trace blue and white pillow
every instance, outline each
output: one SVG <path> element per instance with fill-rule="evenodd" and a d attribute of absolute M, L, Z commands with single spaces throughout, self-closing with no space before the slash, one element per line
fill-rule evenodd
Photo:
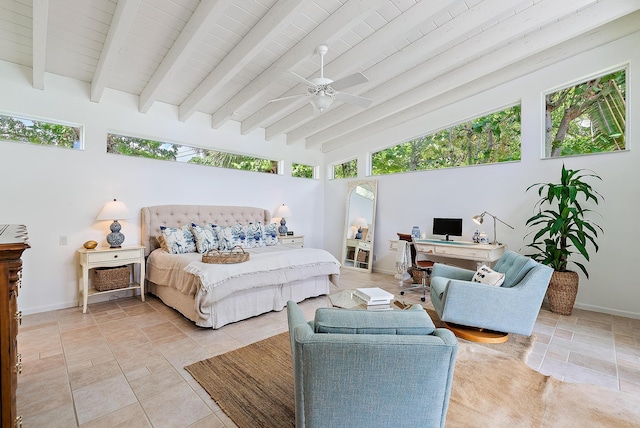
<path fill-rule="evenodd" d="M 246 244 L 246 234 L 245 227 L 239 223 L 233 226 L 223 227 L 225 226 L 217 226 L 218 236 L 218 245 L 220 250 L 231 250 L 235 246 L 240 246 L 244 248 Z"/>
<path fill-rule="evenodd" d="M 218 239 L 217 232 L 215 229 L 216 226 L 209 223 L 205 224 L 204 226 L 200 226 L 192 222 L 191 226 L 191 230 L 194 236 L 196 244 L 196 248 L 198 253 L 205 253 L 211 250 L 218 250 Z"/>
<path fill-rule="evenodd" d="M 161 232 L 164 239 L 165 245 L 164 249 L 171 254 L 180 254 L 196 252 L 196 243 L 195 238 L 191 231 L 189 226 L 186 225 L 181 228 L 177 228 L 162 226 L 160 226 Z"/>
<path fill-rule="evenodd" d="M 271 246 L 279 244 L 277 227 L 278 229 L 277 223 L 271 223 L 271 224 L 264 226 L 264 242 L 266 246 Z"/>
<path fill-rule="evenodd" d="M 264 235 L 264 228 L 261 222 L 257 222 L 255 223 L 251 223 L 245 228 L 246 232 L 246 239 L 245 248 L 254 248 L 261 247 L 265 246 Z"/>

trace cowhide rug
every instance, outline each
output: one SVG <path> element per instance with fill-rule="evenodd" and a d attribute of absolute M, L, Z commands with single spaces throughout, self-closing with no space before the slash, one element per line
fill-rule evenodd
<path fill-rule="evenodd" d="M 580 427 L 640 427 L 640 397 L 600 386 L 565 382 L 544 375 L 531 369 L 524 363 L 501 352 L 467 343 L 460 342 L 459 347 L 449 409 L 446 422 L 446 427 Z"/>

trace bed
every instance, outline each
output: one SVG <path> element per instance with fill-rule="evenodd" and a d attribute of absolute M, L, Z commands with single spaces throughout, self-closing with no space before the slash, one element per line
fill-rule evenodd
<path fill-rule="evenodd" d="M 282 310 L 289 299 L 298 302 L 308 298 L 328 294 L 331 284 L 337 285 L 340 271 L 340 264 L 331 254 L 324 250 L 308 248 L 294 248 L 278 245 L 244 249 L 250 254 L 250 261 L 236 264 L 202 264 L 202 253 L 171 254 L 161 248 L 158 237 L 161 233 L 161 227 L 179 228 L 188 227 L 193 223 L 200 225 L 208 223 L 226 227 L 261 223 L 268 226 L 271 222 L 271 213 L 267 210 L 255 207 L 233 206 L 180 205 L 162 205 L 141 208 L 142 243 L 145 247 L 147 289 L 162 300 L 166 305 L 175 309 L 199 326 L 217 329 L 227 324 L 268 312 Z"/>

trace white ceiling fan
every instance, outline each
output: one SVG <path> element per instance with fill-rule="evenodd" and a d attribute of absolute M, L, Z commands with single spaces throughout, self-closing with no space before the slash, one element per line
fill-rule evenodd
<path fill-rule="evenodd" d="M 316 48 L 316 52 L 320 55 L 320 77 L 309 80 L 291 71 L 290 73 L 298 80 L 302 83 L 308 85 L 307 93 L 288 96 L 271 100 L 268 102 L 273 102 L 304 97 L 310 97 L 310 102 L 314 108 L 321 113 L 331 106 L 334 101 L 339 101 L 354 104 L 367 109 L 373 100 L 343 92 L 340 90 L 360 84 L 368 82 L 368 80 L 363 74 L 358 72 L 341 79 L 334 81 L 324 77 L 323 66 L 324 68 L 324 56 L 328 51 L 327 45 L 321 45 Z"/>

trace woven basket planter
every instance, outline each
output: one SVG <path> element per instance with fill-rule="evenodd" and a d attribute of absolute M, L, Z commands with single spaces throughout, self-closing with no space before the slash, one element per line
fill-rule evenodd
<path fill-rule="evenodd" d="M 559 271 L 554 271 L 551 278 L 546 294 L 549 306 L 551 312 L 563 315 L 571 315 L 578 291 L 579 276 L 576 272 L 568 271 L 563 272 Z"/>

